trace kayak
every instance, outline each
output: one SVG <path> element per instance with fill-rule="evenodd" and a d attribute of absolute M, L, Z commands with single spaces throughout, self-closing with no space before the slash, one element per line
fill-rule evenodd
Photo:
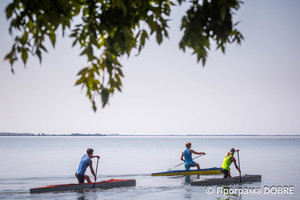
<path fill-rule="evenodd" d="M 222 178 L 210 179 L 196 180 L 191 182 L 191 185 L 194 186 L 200 186 L 215 185 L 232 184 L 240 183 L 240 177 L 238 176 L 233 176 L 235 177 L 227 178 Z M 261 182 L 261 175 L 245 175 L 241 176 L 241 183 L 248 182 Z"/>
<path fill-rule="evenodd" d="M 213 168 L 209 168 L 197 170 L 171 170 L 163 172 L 153 173 L 150 175 L 155 176 L 167 176 L 184 175 L 192 175 L 196 174 L 205 175 L 210 175 L 221 174 L 220 169 L 221 168 L 214 167 Z"/>
<path fill-rule="evenodd" d="M 109 180 L 93 183 L 72 184 L 50 185 L 42 187 L 32 188 L 30 189 L 30 193 L 37 193 L 52 192 L 57 191 L 76 190 L 88 189 L 99 188 L 106 188 L 119 187 L 123 187 L 136 186 L 136 180 L 132 179 L 109 179 Z"/>

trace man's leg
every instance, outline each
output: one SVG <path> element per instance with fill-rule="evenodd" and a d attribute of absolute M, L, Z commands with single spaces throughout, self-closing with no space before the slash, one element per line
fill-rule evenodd
<path fill-rule="evenodd" d="M 222 168 L 220 170 L 223 174 L 223 178 L 228 178 L 228 175 L 229 171 Z"/>
<path fill-rule="evenodd" d="M 228 173 L 228 177 L 231 178 L 231 175 L 229 170 Z"/>
<path fill-rule="evenodd" d="M 197 163 L 196 162 L 197 169 L 200 170 L 200 165 Z"/>
<path fill-rule="evenodd" d="M 189 164 L 186 163 L 184 166 L 185 166 L 185 170 L 188 171 L 190 170 L 190 168 Z"/>
<path fill-rule="evenodd" d="M 79 184 L 84 183 L 84 176 L 82 175 L 78 175 L 80 174 L 75 173 L 76 178 L 77 176 L 78 182 Z"/>
<path fill-rule="evenodd" d="M 92 183 L 88 175 L 84 175 L 85 181 L 86 179 L 88 183 Z"/>

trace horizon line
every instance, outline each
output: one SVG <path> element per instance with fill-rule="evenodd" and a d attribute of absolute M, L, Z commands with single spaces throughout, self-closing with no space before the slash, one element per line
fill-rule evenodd
<path fill-rule="evenodd" d="M 108 133 L 105 134 L 101 133 L 73 133 L 59 134 L 39 133 L 30 133 L 26 132 L 22 133 L 8 132 L 0 132 L 0 136 L 300 136 L 300 134 L 130 134 Z"/>

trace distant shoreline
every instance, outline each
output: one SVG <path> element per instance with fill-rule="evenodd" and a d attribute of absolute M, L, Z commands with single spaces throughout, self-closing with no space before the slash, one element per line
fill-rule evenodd
<path fill-rule="evenodd" d="M 213 136 L 217 137 L 224 136 L 228 137 L 227 136 L 250 137 L 248 136 L 263 137 L 276 136 L 280 137 L 280 136 L 284 137 L 293 136 L 300 136 L 300 135 L 278 135 L 280 134 L 275 135 L 271 135 L 247 134 L 224 134 L 226 135 L 218 134 L 187 134 L 177 135 L 173 134 L 155 135 L 148 135 L 150 134 L 145 135 L 125 134 L 102 134 L 98 133 L 88 134 L 79 133 L 63 134 L 50 134 L 40 133 L 36 134 L 30 133 L 18 133 L 4 132 L 0 132 L 0 136 L 55 136 L 101 136 L 134 136 L 142 137 L 157 136 L 175 137 L 182 136 L 189 136 L 202 137 Z"/>

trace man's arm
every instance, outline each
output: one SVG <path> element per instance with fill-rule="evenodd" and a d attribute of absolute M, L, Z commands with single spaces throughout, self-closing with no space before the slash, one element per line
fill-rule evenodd
<path fill-rule="evenodd" d="M 90 157 L 93 158 L 98 157 L 96 158 L 100 159 L 100 156 L 99 155 L 95 155 Z"/>
<path fill-rule="evenodd" d="M 201 155 L 205 155 L 205 152 L 197 152 L 193 150 L 190 150 L 190 152 L 196 154 Z"/>
<path fill-rule="evenodd" d="M 185 161 L 183 157 L 183 153 L 182 151 L 181 158 L 180 158 L 184 163 Z"/>
<path fill-rule="evenodd" d="M 236 159 L 233 157 L 230 158 L 230 159 L 234 164 L 236 168 L 239 172 L 241 172 L 236 162 Z"/>
<path fill-rule="evenodd" d="M 92 161 L 90 162 L 89 163 L 90 170 L 93 176 L 94 176 L 94 180 L 96 181 L 97 177 L 96 179 L 96 174 L 95 173 L 92 165 Z"/>

